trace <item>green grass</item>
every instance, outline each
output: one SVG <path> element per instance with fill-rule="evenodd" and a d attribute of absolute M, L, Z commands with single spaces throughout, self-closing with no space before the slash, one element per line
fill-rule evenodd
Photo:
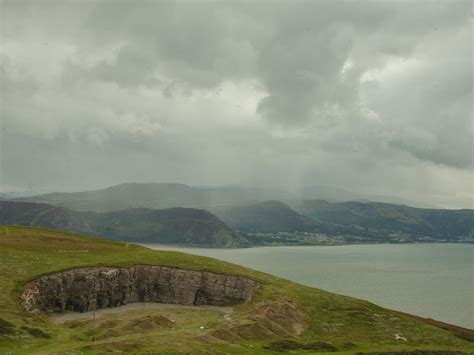
<path fill-rule="evenodd" d="M 439 350 L 459 350 L 466 353 L 474 352 L 474 345 L 455 336 L 453 332 L 425 323 L 410 316 L 376 306 L 368 302 L 304 286 L 236 265 L 209 258 L 168 251 L 158 251 L 127 243 L 109 241 L 67 233 L 42 229 L 0 225 L 0 352 L 32 353 L 101 352 L 109 351 L 179 353 L 243 353 L 271 353 L 266 348 L 276 341 L 292 339 L 301 344 L 326 343 L 334 346 L 342 353 L 353 353 L 369 351 Z M 262 285 L 258 299 L 255 304 L 244 304 L 236 306 L 232 321 L 224 320 L 220 314 L 214 310 L 172 309 L 145 311 L 133 311 L 104 316 L 96 321 L 75 321 L 59 325 L 51 323 L 45 315 L 36 316 L 26 312 L 19 302 L 18 296 L 25 283 L 42 275 L 65 269 L 87 266 L 125 266 L 134 264 L 157 264 L 167 266 L 242 275 L 259 281 Z M 263 302 L 270 303 L 280 303 L 286 299 L 292 299 L 306 315 L 307 328 L 299 337 L 267 336 L 253 330 L 258 322 L 256 307 Z M 215 336 L 220 331 L 228 331 L 231 326 L 250 330 L 246 336 L 243 330 L 239 336 L 229 339 Z M 408 338 L 407 342 L 395 340 L 395 333 Z M 299 353 L 312 353 L 312 350 L 298 350 Z M 355 345 L 347 349 L 347 343 Z"/>

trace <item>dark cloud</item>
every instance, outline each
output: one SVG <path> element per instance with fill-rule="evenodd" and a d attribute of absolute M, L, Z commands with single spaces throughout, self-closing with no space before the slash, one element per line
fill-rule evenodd
<path fill-rule="evenodd" d="M 237 183 L 298 187 L 315 182 L 339 185 L 353 190 L 406 195 L 414 193 L 426 201 L 438 193 L 437 203 L 451 200 L 453 195 L 473 196 L 472 44 L 471 1 L 280 1 L 270 2 L 92 1 L 46 1 L 1 1 L 1 51 L 0 72 L 2 104 L 2 184 L 6 187 L 26 187 L 25 173 L 34 171 L 42 188 L 55 189 L 55 185 L 75 189 L 126 181 L 180 181 L 200 184 Z M 66 179 L 62 159 L 76 162 L 66 170 L 73 175 Z M 429 178 L 431 182 L 420 187 L 416 179 Z M 388 172 L 405 178 L 391 179 Z M 18 152 L 24 153 L 21 164 Z"/>

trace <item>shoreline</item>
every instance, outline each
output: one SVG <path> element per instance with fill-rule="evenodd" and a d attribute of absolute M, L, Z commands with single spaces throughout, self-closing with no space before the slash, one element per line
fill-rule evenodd
<path fill-rule="evenodd" d="M 460 245 L 458 244 L 474 245 L 474 242 L 468 242 L 464 241 L 460 242 L 451 241 L 443 242 L 436 242 L 432 241 L 428 242 L 405 242 L 395 243 L 391 242 L 371 243 L 355 243 L 333 244 L 295 244 L 261 245 L 257 245 L 245 247 L 227 247 L 207 245 L 183 244 L 171 244 L 149 243 L 136 242 L 120 241 L 129 244 L 135 244 L 152 249 L 150 246 L 157 246 L 167 248 L 197 249 L 229 250 L 244 250 L 262 248 L 296 247 L 332 247 L 355 246 L 364 246 L 387 245 L 431 245 L 429 244 L 438 245 Z"/>

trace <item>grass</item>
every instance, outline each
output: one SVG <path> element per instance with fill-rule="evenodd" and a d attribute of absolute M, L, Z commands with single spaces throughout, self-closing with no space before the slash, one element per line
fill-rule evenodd
<path fill-rule="evenodd" d="M 474 352 L 474 344 L 457 336 L 457 330 L 444 329 L 411 316 L 382 308 L 368 302 L 301 285 L 236 265 L 209 258 L 168 251 L 158 251 L 127 243 L 109 241 L 68 233 L 35 228 L 0 225 L 0 352 L 33 353 L 98 353 L 111 351 L 167 353 L 198 353 L 229 354 L 270 353 L 275 350 L 292 351 L 284 347 L 294 347 L 298 353 L 316 353 L 335 348 L 337 353 L 346 354 L 365 352 L 430 350 L 460 351 L 466 353 Z M 95 321 L 73 321 L 62 324 L 52 324 L 45 315 L 33 315 L 26 312 L 19 302 L 18 296 L 25 283 L 42 275 L 61 270 L 87 266 L 128 266 L 135 264 L 153 264 L 245 276 L 262 283 L 257 303 L 237 305 L 231 320 L 225 320 L 218 311 L 177 308 L 135 311 L 107 315 Z M 265 330 L 279 328 L 278 313 L 270 319 L 262 317 L 257 305 L 268 304 L 284 304 L 285 300 L 293 300 L 305 315 L 306 329 L 299 337 L 293 337 L 277 332 L 269 336 Z M 395 333 L 405 337 L 407 341 L 395 340 Z"/>

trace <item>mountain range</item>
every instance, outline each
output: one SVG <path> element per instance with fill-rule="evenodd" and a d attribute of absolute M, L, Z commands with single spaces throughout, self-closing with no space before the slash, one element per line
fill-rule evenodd
<path fill-rule="evenodd" d="M 271 241 L 271 245 L 292 244 L 329 244 L 401 242 L 474 242 L 474 209 L 452 210 L 409 207 L 405 205 L 366 201 L 352 201 L 340 202 L 312 199 L 314 195 L 321 195 L 322 191 L 315 190 L 300 200 L 293 195 L 278 191 L 237 187 L 193 187 L 181 184 L 152 183 L 148 184 L 127 183 L 100 190 L 71 193 L 52 193 L 20 198 L 10 199 L 11 202 L 32 202 L 50 205 L 49 207 L 35 207 L 29 212 L 10 206 L 18 214 L 12 219 L 0 223 L 9 223 L 40 226 L 94 234 L 116 239 L 155 243 L 166 243 L 221 246 L 232 246 L 264 245 Z"/>
<path fill-rule="evenodd" d="M 36 202 L 45 203 L 80 211 L 93 211 L 102 212 L 144 207 L 158 209 L 177 207 L 206 208 L 213 206 L 223 206 L 255 201 L 269 200 L 274 196 L 279 199 L 289 198 L 290 196 L 282 192 L 253 188 L 231 187 L 194 187 L 182 184 L 172 183 L 126 183 L 99 190 L 69 193 L 58 192 L 13 199 L 14 201 L 27 202 Z"/>
<path fill-rule="evenodd" d="M 16 194 L 2 194 L 0 198 L 28 202 L 42 202 L 77 210 L 104 211 L 118 210 L 130 208 L 142 207 L 158 209 L 162 208 L 181 207 L 204 208 L 244 204 L 273 200 L 285 201 L 298 200 L 310 200 L 317 199 L 332 202 L 345 202 L 349 201 L 370 202 L 381 202 L 427 208 L 433 208 L 433 206 L 397 197 L 361 194 L 351 192 L 344 189 L 329 186 L 315 185 L 309 186 L 297 191 L 289 192 L 272 189 L 236 186 L 193 186 L 177 183 L 126 183 L 102 189 L 78 192 L 56 192 L 36 195 L 20 196 Z"/>

